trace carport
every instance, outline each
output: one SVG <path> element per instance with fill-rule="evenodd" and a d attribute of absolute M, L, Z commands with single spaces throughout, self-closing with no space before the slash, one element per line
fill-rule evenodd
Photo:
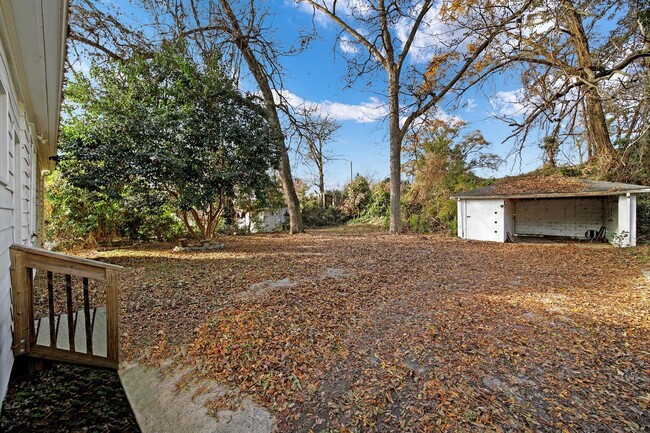
<path fill-rule="evenodd" d="M 457 200 L 458 220 L 458 237 L 469 239 L 501 242 L 520 237 L 545 237 L 575 239 L 588 239 L 600 236 L 610 242 L 615 242 L 623 246 L 636 246 L 636 199 L 638 194 L 650 192 L 650 188 L 639 185 L 562 177 L 558 176 L 503 178 L 492 185 L 453 195 L 452 198 Z"/>

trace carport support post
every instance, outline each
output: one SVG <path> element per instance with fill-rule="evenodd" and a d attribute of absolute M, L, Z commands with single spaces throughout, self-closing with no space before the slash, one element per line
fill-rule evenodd
<path fill-rule="evenodd" d="M 457 236 L 461 238 L 466 238 L 465 233 L 466 218 L 465 216 L 464 207 L 465 201 L 461 200 L 462 199 L 457 199 L 457 232 L 458 230 Z"/>
<path fill-rule="evenodd" d="M 636 246 L 636 212 L 636 195 L 631 194 L 627 192 L 626 197 L 629 208 L 630 219 L 629 226 L 630 227 L 629 234 L 629 246 Z"/>
<path fill-rule="evenodd" d="M 618 196 L 618 227 L 617 234 L 619 235 L 624 232 L 628 233 L 627 237 L 623 242 L 623 246 L 636 246 L 636 195 L 628 193 L 624 195 L 622 194 Z"/>

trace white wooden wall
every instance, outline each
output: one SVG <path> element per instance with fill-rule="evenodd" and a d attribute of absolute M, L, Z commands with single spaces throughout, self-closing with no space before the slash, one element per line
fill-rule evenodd
<path fill-rule="evenodd" d="M 556 236 L 583 239 L 587 230 L 599 230 L 602 226 L 606 226 L 607 238 L 611 242 L 614 234 L 629 233 L 620 246 L 636 246 L 636 195 L 622 195 L 618 196 L 550 199 L 524 199 L 518 200 L 484 199 L 457 200 L 458 220 L 458 237 L 469 239 L 503 242 L 507 232 L 518 235 L 541 236 Z"/>
<path fill-rule="evenodd" d="M 0 402 L 4 399 L 13 362 L 12 346 L 12 320 L 9 247 L 13 242 L 31 246 L 36 239 L 32 236 L 37 230 L 36 217 L 38 174 L 33 136 L 21 102 L 17 98 L 13 80 L 9 73 L 5 49 L 0 42 Z"/>
<path fill-rule="evenodd" d="M 604 201 L 602 197 L 596 198 L 580 198 L 525 200 L 519 200 L 515 202 L 515 233 L 521 235 L 536 235 L 559 236 L 583 239 L 587 230 L 599 230 L 601 226 L 606 225 Z"/>
<path fill-rule="evenodd" d="M 238 220 L 238 227 L 241 229 L 247 229 L 250 225 L 251 232 L 255 233 L 258 232 L 271 232 L 279 229 L 289 220 L 286 216 L 287 212 L 288 212 L 286 207 L 280 209 L 263 211 L 258 214 L 255 218 L 251 218 L 251 215 L 248 211 L 243 217 Z"/>

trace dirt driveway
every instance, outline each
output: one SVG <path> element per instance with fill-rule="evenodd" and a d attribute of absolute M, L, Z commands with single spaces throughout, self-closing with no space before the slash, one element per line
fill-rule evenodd
<path fill-rule="evenodd" d="M 144 355 L 150 360 L 181 353 L 180 362 L 194 364 L 202 374 L 237 388 L 272 410 L 278 418 L 278 431 L 618 431 L 649 431 L 650 423 L 650 286 L 641 275 L 634 251 L 584 245 L 482 243 L 437 236 L 390 236 L 369 229 L 318 230 L 301 236 L 269 235 L 223 238 L 227 248 L 218 252 L 173 253 L 169 245 L 100 252 L 98 258 L 128 267 L 122 276 L 121 312 L 122 356 L 131 360 Z"/>

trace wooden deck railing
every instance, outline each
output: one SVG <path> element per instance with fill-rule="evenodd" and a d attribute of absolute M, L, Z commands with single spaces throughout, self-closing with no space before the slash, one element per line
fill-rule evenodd
<path fill-rule="evenodd" d="M 39 358 L 111 368 L 117 368 L 119 363 L 118 326 L 118 282 L 117 273 L 123 267 L 19 245 L 13 245 L 10 249 L 14 323 L 14 352 L 15 356 L 26 355 Z M 59 333 L 62 322 L 67 330 L 67 338 Z M 35 308 L 35 296 L 42 301 L 42 306 Z M 98 305 L 103 300 L 106 306 Z M 102 331 L 105 325 L 105 336 Z"/>

